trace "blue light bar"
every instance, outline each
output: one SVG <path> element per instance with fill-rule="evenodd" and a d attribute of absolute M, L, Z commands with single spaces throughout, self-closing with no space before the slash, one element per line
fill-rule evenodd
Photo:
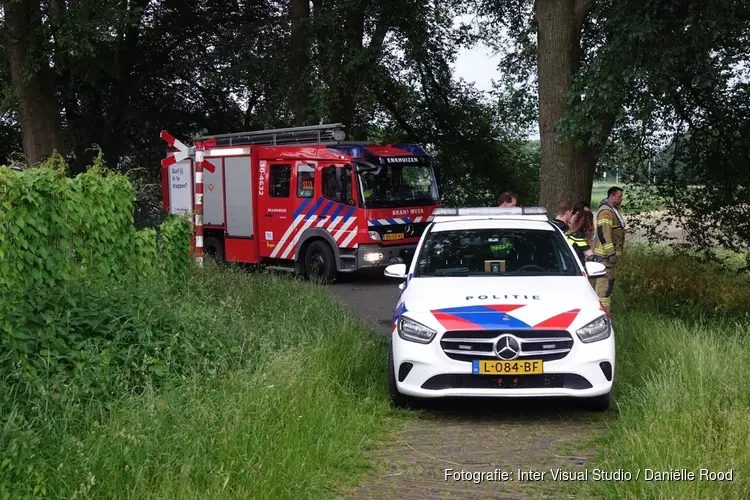
<path fill-rule="evenodd" d="M 507 216 L 530 215 L 546 215 L 547 211 L 545 207 L 468 207 L 464 208 L 437 208 L 432 213 L 433 217 L 456 216 Z"/>

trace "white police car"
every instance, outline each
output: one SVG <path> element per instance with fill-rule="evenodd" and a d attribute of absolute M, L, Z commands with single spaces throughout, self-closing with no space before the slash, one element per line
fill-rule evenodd
<path fill-rule="evenodd" d="M 394 316 L 389 368 L 389 386 L 392 399 L 397 406 L 408 406 L 413 398 L 468 396 L 535 397 L 569 396 L 582 398 L 590 409 L 603 410 L 609 407 L 615 364 L 615 339 L 612 325 L 587 277 L 604 276 L 605 265 L 594 262 L 582 263 L 564 236 L 549 220 L 543 207 L 437 209 L 433 212 L 434 220 L 423 234 L 409 268 L 404 264 L 392 264 L 385 269 L 385 276 L 404 279 Z"/>

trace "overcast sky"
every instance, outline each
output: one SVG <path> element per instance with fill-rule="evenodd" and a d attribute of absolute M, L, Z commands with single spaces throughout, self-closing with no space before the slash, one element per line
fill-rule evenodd
<path fill-rule="evenodd" d="M 463 78 L 469 82 L 474 82 L 479 90 L 488 91 L 492 90 L 492 79 L 498 79 L 499 75 L 498 66 L 500 57 L 492 54 L 492 51 L 483 45 L 479 45 L 471 49 L 462 49 L 454 65 L 455 74 L 457 78 Z"/>
<path fill-rule="evenodd" d="M 500 57 L 493 54 L 493 52 L 483 44 L 479 44 L 471 49 L 461 49 L 456 61 L 453 66 L 456 78 L 462 78 L 469 82 L 473 82 L 478 89 L 486 92 L 492 90 L 492 79 L 497 80 L 500 75 L 498 69 L 498 65 L 500 61 Z M 529 139 L 538 140 L 539 138 L 538 128 L 528 136 Z"/>

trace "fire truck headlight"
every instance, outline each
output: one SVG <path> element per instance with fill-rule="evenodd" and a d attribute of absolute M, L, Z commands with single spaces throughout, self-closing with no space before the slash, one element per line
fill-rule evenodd
<path fill-rule="evenodd" d="M 368 233 L 371 240 L 374 240 L 379 241 L 381 238 L 378 232 L 376 231 L 369 231 Z"/>
<path fill-rule="evenodd" d="M 375 262 L 379 261 L 383 259 L 383 253 L 379 253 L 372 252 L 374 253 L 366 253 L 363 257 L 365 261 L 370 262 Z"/>

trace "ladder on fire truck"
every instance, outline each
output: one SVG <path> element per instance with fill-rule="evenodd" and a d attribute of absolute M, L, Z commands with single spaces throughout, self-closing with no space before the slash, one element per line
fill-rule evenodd
<path fill-rule="evenodd" d="M 344 125 L 339 123 L 304 126 L 256 131 L 232 133 L 195 137 L 193 141 L 201 141 L 216 140 L 215 146 L 233 146 L 250 145 L 279 146 L 340 144 L 345 138 Z"/>

